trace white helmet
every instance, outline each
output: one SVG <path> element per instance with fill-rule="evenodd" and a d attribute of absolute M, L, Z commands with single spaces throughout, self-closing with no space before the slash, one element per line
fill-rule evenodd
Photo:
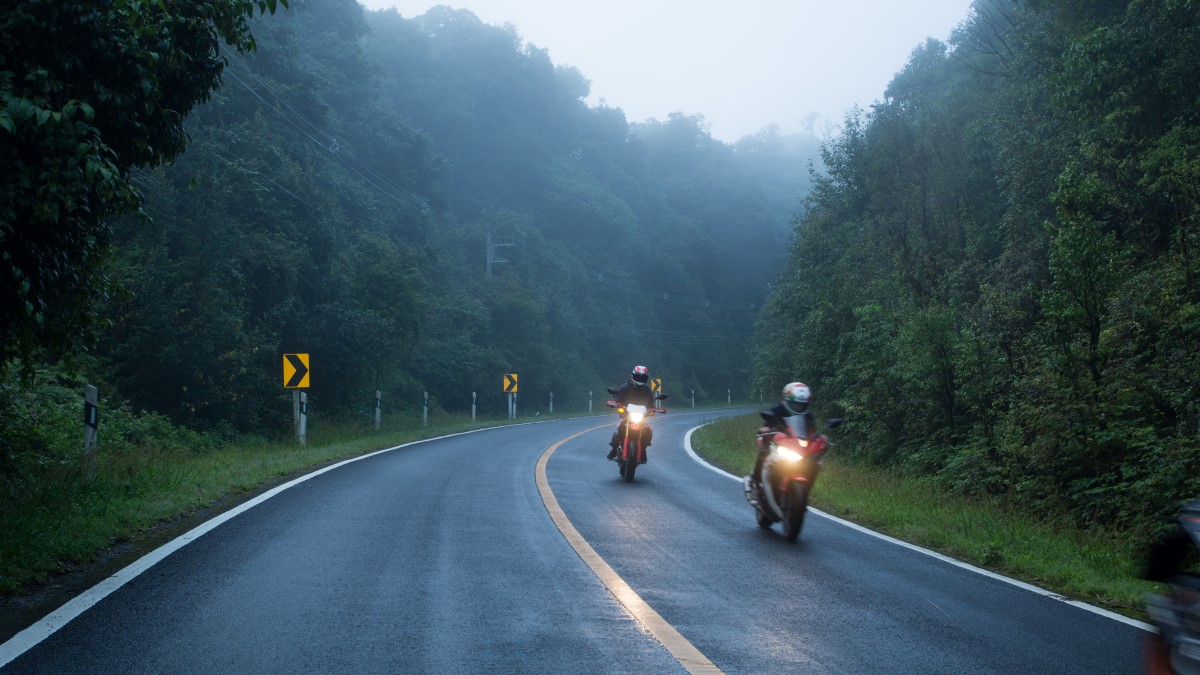
<path fill-rule="evenodd" d="M 807 385 L 801 382 L 792 382 L 785 386 L 782 393 L 781 401 L 785 407 L 795 414 L 800 414 L 806 412 L 812 399 L 811 390 Z"/>

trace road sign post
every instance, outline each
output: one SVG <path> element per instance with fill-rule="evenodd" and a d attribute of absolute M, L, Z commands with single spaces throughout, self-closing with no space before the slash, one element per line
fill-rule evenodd
<path fill-rule="evenodd" d="M 293 408 L 294 430 L 301 446 L 305 445 L 306 439 L 307 393 L 299 390 L 310 387 L 310 365 L 309 354 L 292 353 L 294 354 L 283 354 L 283 384 L 284 388 L 293 390 Z"/>
<path fill-rule="evenodd" d="M 518 391 L 518 374 L 514 373 L 505 374 L 502 381 L 502 391 L 508 395 L 508 405 L 509 419 L 515 419 L 516 415 L 516 398 Z"/>

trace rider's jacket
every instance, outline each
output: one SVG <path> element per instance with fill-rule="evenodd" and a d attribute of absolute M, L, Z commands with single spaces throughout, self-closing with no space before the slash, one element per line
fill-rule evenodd
<path fill-rule="evenodd" d="M 775 405 L 767 411 L 764 411 L 764 428 L 770 431 L 786 432 L 787 425 L 784 419 L 796 415 L 781 402 Z M 811 412 L 799 413 L 807 417 L 805 427 L 808 430 L 810 438 L 815 432 L 814 422 Z"/>
<path fill-rule="evenodd" d="M 632 380 L 629 380 L 619 388 L 614 398 L 622 406 L 630 404 L 643 405 L 649 407 L 653 407 L 653 394 L 648 385 L 639 385 Z"/>

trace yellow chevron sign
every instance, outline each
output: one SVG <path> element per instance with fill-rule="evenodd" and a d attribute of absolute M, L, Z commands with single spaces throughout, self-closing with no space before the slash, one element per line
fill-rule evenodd
<path fill-rule="evenodd" d="M 308 388 L 310 384 L 309 354 L 283 354 L 283 387 L 288 388 Z"/>
<path fill-rule="evenodd" d="M 503 393 L 518 393 L 518 375 L 515 373 L 505 374 L 503 381 Z"/>

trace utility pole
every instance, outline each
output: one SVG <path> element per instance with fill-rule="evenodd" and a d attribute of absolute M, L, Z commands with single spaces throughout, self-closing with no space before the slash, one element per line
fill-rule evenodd
<path fill-rule="evenodd" d="M 490 229 L 487 232 L 487 240 L 486 273 L 487 277 L 492 277 L 492 269 L 494 264 L 508 263 L 510 261 L 503 259 L 496 258 L 496 250 L 497 248 L 514 246 L 511 242 L 497 243 L 493 243 L 492 233 Z"/>

